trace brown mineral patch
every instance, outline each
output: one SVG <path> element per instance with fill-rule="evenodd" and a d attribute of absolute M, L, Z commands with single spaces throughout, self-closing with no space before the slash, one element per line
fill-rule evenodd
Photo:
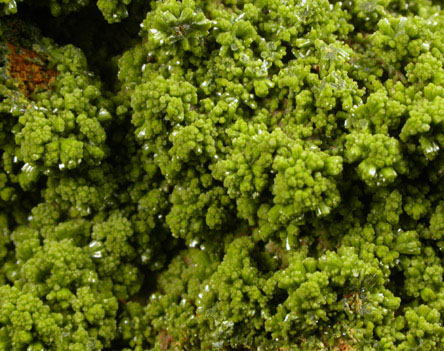
<path fill-rule="evenodd" d="M 355 348 L 354 348 L 346 341 L 342 339 L 339 339 L 335 345 L 334 344 L 333 351 L 355 351 Z"/>
<path fill-rule="evenodd" d="M 47 60 L 33 50 L 26 48 L 21 48 L 9 41 L 8 40 L 7 45 L 10 52 L 9 57 L 9 73 L 10 77 L 15 79 L 20 83 L 20 88 L 25 95 L 29 96 L 37 89 L 47 89 L 55 80 L 57 72 L 51 69 L 47 68 Z"/>
<path fill-rule="evenodd" d="M 161 350 L 168 350 L 173 340 L 166 330 L 161 330 L 158 335 Z"/>

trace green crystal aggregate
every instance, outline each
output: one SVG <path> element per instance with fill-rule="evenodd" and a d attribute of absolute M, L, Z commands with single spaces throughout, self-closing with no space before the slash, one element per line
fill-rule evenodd
<path fill-rule="evenodd" d="M 179 351 L 183 350 L 258 351 L 427 351 L 444 350 L 444 105 L 444 12 L 437 1 L 425 0 L 97 0 L 0 0 L 0 351 Z"/>

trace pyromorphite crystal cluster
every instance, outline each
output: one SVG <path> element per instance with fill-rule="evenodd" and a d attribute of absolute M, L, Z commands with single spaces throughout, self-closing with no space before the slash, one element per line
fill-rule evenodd
<path fill-rule="evenodd" d="M 421 0 L 162 0 L 34 1 L 0 0 L 0 351 L 274 351 L 444 351 L 444 12 L 437 1 Z"/>

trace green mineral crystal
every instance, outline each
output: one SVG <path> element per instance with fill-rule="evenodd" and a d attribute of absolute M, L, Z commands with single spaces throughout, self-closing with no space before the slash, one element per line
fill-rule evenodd
<path fill-rule="evenodd" d="M 438 1 L 420 0 L 155 0 L 99 0 L 95 2 L 72 0 L 0 0 L 0 351 L 322 351 L 444 351 L 444 11 Z"/>

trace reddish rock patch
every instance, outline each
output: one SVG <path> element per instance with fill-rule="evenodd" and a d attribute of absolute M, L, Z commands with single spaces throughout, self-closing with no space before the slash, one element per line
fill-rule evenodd
<path fill-rule="evenodd" d="M 7 45 L 10 52 L 8 56 L 9 60 L 9 73 L 10 77 L 16 79 L 19 83 L 20 88 L 25 95 L 29 96 L 37 89 L 47 89 L 55 80 L 57 72 L 47 67 L 47 60 L 43 57 L 33 50 L 26 48 L 19 47 L 8 40 Z"/>

